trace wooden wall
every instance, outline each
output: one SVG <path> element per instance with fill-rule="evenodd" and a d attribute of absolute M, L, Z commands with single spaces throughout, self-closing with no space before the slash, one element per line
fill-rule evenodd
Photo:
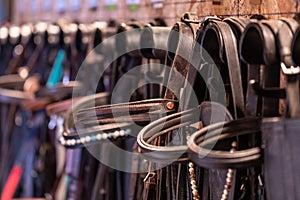
<path fill-rule="evenodd" d="M 125 0 L 119 0 L 117 8 L 114 10 L 110 10 L 104 5 L 103 0 L 99 0 L 99 6 L 97 11 L 90 11 L 87 7 L 86 0 L 82 0 L 82 5 L 80 11 L 72 11 L 68 6 L 72 0 L 65 0 L 67 3 L 67 8 L 63 14 L 56 11 L 55 4 L 58 0 L 52 0 L 51 8 L 48 11 L 43 9 L 44 0 L 14 0 L 14 9 L 12 22 L 17 25 L 27 22 L 35 22 L 45 20 L 54 22 L 60 20 L 64 20 L 68 21 L 77 20 L 83 22 L 90 22 L 95 20 L 106 21 L 110 19 L 116 19 L 120 21 L 125 21 L 131 19 L 141 20 L 146 22 L 156 17 L 163 17 L 170 26 L 185 12 L 190 11 L 197 12 L 199 16 L 218 15 L 245 14 L 276 13 L 281 12 L 296 12 L 296 5 L 295 0 L 213 0 L 221 3 L 218 5 L 213 5 L 212 0 L 204 2 L 197 0 L 164 0 L 164 4 L 162 8 L 154 8 L 150 0 L 142 0 L 137 10 L 133 11 L 128 9 L 128 7 L 125 3 Z M 278 18 L 280 15 L 270 15 L 270 18 Z M 33 3 L 36 7 L 32 8 Z M 282 15 L 285 16 L 292 16 L 290 15 Z"/>

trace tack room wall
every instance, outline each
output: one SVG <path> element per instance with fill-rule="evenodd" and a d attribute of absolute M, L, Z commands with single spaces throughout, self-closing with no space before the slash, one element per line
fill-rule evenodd
<path fill-rule="evenodd" d="M 50 21 L 57 21 L 62 19 L 68 21 L 76 20 L 83 22 L 88 22 L 96 20 L 107 21 L 110 19 L 115 19 L 121 21 L 133 19 L 145 21 L 149 21 L 156 17 L 163 17 L 169 25 L 172 25 L 184 12 L 189 11 L 197 12 L 199 16 L 216 15 L 249 14 L 272 13 L 269 18 L 277 18 L 281 15 L 275 13 L 297 12 L 297 6 L 295 0 L 208 0 L 162 0 L 162 4 L 153 4 L 151 0 L 141 0 L 136 10 L 129 9 L 126 0 L 118 0 L 115 8 L 113 9 L 105 5 L 104 0 L 94 0 L 97 4 L 98 8 L 94 9 L 89 8 L 89 0 L 84 0 L 76 1 L 80 4 L 74 7 L 74 0 L 14 0 L 13 5 L 12 22 L 15 24 L 21 24 L 27 22 L 35 22 L 43 20 Z M 283 14 L 280 16 L 291 16 L 291 14 Z"/>

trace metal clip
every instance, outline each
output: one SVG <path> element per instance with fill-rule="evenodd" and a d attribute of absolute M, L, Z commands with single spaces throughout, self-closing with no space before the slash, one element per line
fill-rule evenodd
<path fill-rule="evenodd" d="M 280 63 L 281 67 L 281 68 L 284 74 L 289 75 L 293 75 L 300 74 L 300 67 L 298 66 L 296 67 L 292 66 L 289 68 L 287 68 L 285 64 L 282 62 Z"/>
<path fill-rule="evenodd" d="M 148 173 L 143 180 L 143 182 L 145 182 L 150 178 L 151 178 L 155 177 L 156 173 L 154 172 L 148 172 Z"/>
<path fill-rule="evenodd" d="M 263 187 L 264 185 L 263 180 L 261 175 L 258 175 L 258 182 L 260 187 Z"/>

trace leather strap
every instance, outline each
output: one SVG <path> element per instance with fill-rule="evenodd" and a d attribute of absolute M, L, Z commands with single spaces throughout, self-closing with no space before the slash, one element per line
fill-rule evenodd
<path fill-rule="evenodd" d="M 167 43 L 168 39 L 167 39 L 170 33 L 171 29 L 170 27 L 169 27 L 148 26 L 147 26 L 143 28 L 140 39 L 140 43 L 141 49 L 140 51 L 143 56 L 144 57 L 148 59 L 157 59 L 164 60 L 167 52 Z"/>
<path fill-rule="evenodd" d="M 207 168 L 242 168 L 256 165 L 260 163 L 261 155 L 261 151 L 260 147 L 255 147 L 248 149 L 235 151 L 234 153 L 227 151 L 215 150 L 206 148 L 211 148 L 211 144 L 215 144 L 226 139 L 231 138 L 238 136 L 252 134 L 256 134 L 260 132 L 260 128 L 261 120 L 258 118 L 245 118 L 227 122 L 221 122 L 204 128 L 196 132 L 192 135 L 188 141 L 188 148 L 189 146 L 188 154 L 190 159 L 198 165 Z"/>
<path fill-rule="evenodd" d="M 129 23 L 121 23 L 117 29 L 117 34 L 120 33 L 116 39 L 111 39 L 105 40 L 103 47 L 113 45 L 106 43 L 114 42 L 114 49 L 110 56 L 115 56 L 118 58 L 113 62 L 112 67 L 111 74 L 110 91 L 112 92 L 116 84 L 119 79 L 123 74 L 136 66 L 141 65 L 142 60 L 142 56 L 139 51 L 140 47 L 140 40 L 142 29 L 146 24 L 139 22 L 133 22 Z M 137 82 L 137 77 L 132 77 L 133 83 L 129 82 L 125 84 L 125 88 L 129 88 L 133 87 L 132 84 Z M 103 49 L 101 50 L 105 52 L 107 50 Z"/>
<path fill-rule="evenodd" d="M 78 114 L 78 118 L 82 123 L 86 120 L 90 120 L 90 116 L 93 116 L 95 110 L 99 122 L 106 123 L 111 123 L 115 121 L 121 122 L 122 120 L 126 122 L 136 115 L 138 116 L 134 118 L 136 121 L 141 120 L 144 122 L 149 123 L 149 117 L 147 117 L 150 108 L 154 108 L 157 107 L 157 114 L 170 113 L 174 112 L 177 108 L 175 101 L 167 97 L 174 97 L 173 92 L 179 96 L 179 92 L 183 85 L 184 84 L 182 78 L 177 78 L 178 74 L 181 74 L 185 78 L 187 74 L 189 61 L 184 59 L 179 55 L 183 54 L 188 58 L 190 57 L 190 53 L 193 47 L 193 31 L 185 22 L 180 22 L 175 25 L 169 39 L 169 48 L 176 48 L 176 55 L 172 64 L 171 70 L 167 87 L 168 88 L 164 99 L 153 99 L 134 102 L 117 104 L 106 106 L 101 106 L 81 111 Z M 183 40 L 184 36 L 191 38 L 188 42 Z M 117 119 L 116 121 L 112 115 L 113 114 L 117 115 Z M 115 127 L 113 124 L 111 124 L 115 130 L 116 125 Z M 176 43 L 171 45 L 171 42 L 175 42 Z M 146 114 L 146 117 L 145 117 L 141 114 Z M 131 113 L 134 115 L 127 116 Z M 168 105 L 172 105 L 169 109 Z M 68 135 L 68 131 L 67 131 L 65 135 Z"/>
<path fill-rule="evenodd" d="M 69 99 L 62 101 L 53 103 L 46 106 L 46 111 L 48 116 L 55 115 L 57 115 L 61 113 L 65 113 L 72 105 L 72 103 L 77 101 L 81 98 L 79 97 L 77 98 Z"/>
<path fill-rule="evenodd" d="M 238 46 L 239 48 L 240 40 L 241 36 L 244 31 L 244 30 L 246 27 L 251 21 L 251 20 L 246 18 L 228 17 L 230 18 L 225 18 L 223 21 L 230 25 L 231 29 L 232 29 L 237 40 Z M 239 57 L 241 68 L 241 74 L 244 98 L 245 100 L 245 109 L 247 113 L 247 97 L 248 79 L 248 66 L 245 62 L 241 61 L 240 56 L 240 51 L 239 53 Z"/>
<path fill-rule="evenodd" d="M 117 37 L 116 40 L 116 50 L 121 53 L 128 53 L 129 56 L 134 57 L 140 57 L 141 55 L 139 50 L 141 49 L 140 46 L 140 41 L 142 30 L 142 28 L 147 24 L 145 24 L 141 22 L 133 22 L 129 23 L 121 23 L 117 31 L 117 33 L 123 33 Z M 134 31 L 129 31 L 131 30 L 136 30 Z M 132 50 L 134 51 L 129 51 Z"/>
<path fill-rule="evenodd" d="M 300 59 L 298 55 L 298 52 L 300 52 L 300 28 L 298 28 L 295 32 L 292 43 L 292 48 L 291 46 L 292 52 L 292 58 L 296 65 L 299 66 L 300 66 Z"/>
<path fill-rule="evenodd" d="M 15 43 L 12 53 L 13 57 L 10 60 L 8 65 L 5 70 L 5 74 L 11 74 L 16 73 L 16 71 L 17 67 L 21 66 L 21 62 L 22 62 L 24 58 L 24 54 L 26 49 L 26 44 L 17 43 L 16 45 Z"/>
<path fill-rule="evenodd" d="M 164 27 L 152 26 L 148 25 L 143 28 L 141 36 L 140 43 L 141 47 L 140 52 L 148 61 L 147 65 L 147 71 L 145 75 L 146 89 L 146 95 L 144 95 L 146 99 L 153 98 L 158 98 L 160 95 L 161 86 L 157 85 L 152 83 L 158 83 L 162 82 L 165 71 L 166 70 L 156 66 L 157 64 L 164 65 L 166 59 L 167 51 L 167 45 L 168 37 L 170 33 L 171 29 L 170 27 Z M 159 59 L 159 61 L 151 60 L 152 59 Z"/>
<path fill-rule="evenodd" d="M 204 126 L 220 121 L 232 119 L 231 114 L 227 110 L 227 109 L 220 104 L 212 102 L 203 102 L 199 107 L 185 111 L 180 112 L 164 117 L 153 122 L 143 128 L 138 135 L 137 142 L 140 147 L 144 157 L 156 163 L 167 163 L 174 160 L 179 161 L 186 161 L 187 159 L 185 152 L 187 149 L 187 145 L 175 146 L 171 144 L 167 146 L 158 146 L 151 144 L 156 138 L 165 134 L 171 131 L 185 127 L 195 123 L 196 122 L 202 121 Z M 180 158 L 179 160 L 176 158 Z"/>
<path fill-rule="evenodd" d="M 121 117 L 121 116 L 125 117 L 125 115 L 132 114 L 143 114 L 148 112 L 152 112 L 154 114 L 158 111 L 172 111 L 177 107 L 175 101 L 173 101 L 165 99 L 161 99 L 157 98 L 158 99 L 152 99 L 132 102 L 124 103 L 109 105 L 99 106 L 79 111 L 77 115 L 78 119 L 78 120 L 82 121 L 88 119 L 94 115 L 94 111 L 96 113 L 97 117 L 100 121 L 101 123 L 101 119 L 107 119 L 115 117 Z M 172 107 L 168 107 L 171 105 L 172 103 Z"/>
<path fill-rule="evenodd" d="M 83 123 L 88 124 L 89 128 L 92 124 L 93 129 L 94 130 L 86 132 L 82 137 L 89 136 L 93 136 L 92 138 L 101 131 L 104 131 L 104 135 L 108 133 L 106 132 L 120 130 L 120 128 L 127 128 L 130 124 L 126 123 L 125 126 L 115 123 L 117 122 L 129 120 L 132 124 L 131 118 L 135 121 L 144 120 L 149 121 L 150 119 L 149 115 L 151 111 L 155 114 L 154 110 L 149 110 L 153 107 L 160 111 L 167 109 L 166 106 L 167 101 L 159 99 L 155 99 L 154 101 L 148 101 L 131 103 L 127 104 L 127 103 L 109 106 L 97 106 L 96 111 L 96 115 L 100 118 L 94 120 L 91 125 L 87 123 L 91 122 L 90 114 L 95 111 L 95 105 L 107 104 L 109 102 L 98 104 L 88 106 L 87 102 L 87 98 L 86 100 L 81 102 L 82 107 L 79 105 L 74 108 L 71 114 L 71 110 L 68 116 L 72 114 L 76 115 L 75 121 L 78 120 Z M 140 49 L 139 46 L 139 36 L 135 35 L 130 35 L 130 33 L 125 34 L 126 38 L 125 43 L 121 43 L 115 42 L 122 48 Z M 66 120 L 66 125 L 69 124 L 68 126 L 65 126 L 65 131 L 64 135 L 65 141 L 74 141 L 74 136 L 78 139 L 75 135 L 68 127 L 73 127 L 71 118 Z M 139 52 L 135 51 L 127 55 L 127 57 L 132 56 L 136 56 L 140 57 Z M 115 111 L 120 114 L 119 120 L 115 120 L 112 115 Z M 66 143 L 63 144 L 67 147 L 80 147 L 84 145 L 75 145 L 71 146 Z M 134 66 L 131 62 L 129 66 L 124 66 L 125 71 L 130 69 L 130 66 Z M 119 70 L 119 64 L 116 65 L 115 71 Z M 136 46 L 127 46 L 129 45 L 138 45 Z M 102 124 L 99 126 L 98 121 Z M 122 194 L 118 191 L 119 196 Z M 171 110 L 175 109 L 175 105 Z M 115 81 L 118 77 L 118 73 L 117 75 Z M 80 129 L 76 131 L 81 132 Z M 135 57 L 130 59 L 136 59 Z M 93 141 L 91 144 L 94 145 Z M 80 108 L 82 110 L 79 112 Z M 96 124 L 93 122 L 98 122 Z M 90 108 L 92 109 L 85 109 Z"/>
<path fill-rule="evenodd" d="M 245 108 L 242 84 L 241 77 L 240 65 L 237 45 L 237 41 L 232 30 L 228 24 L 219 20 L 209 19 L 206 23 L 205 31 L 203 36 L 202 43 L 203 48 L 206 50 L 213 60 L 207 59 L 206 57 L 206 61 L 212 64 L 217 64 L 223 63 L 228 67 L 228 71 L 230 80 L 231 93 L 233 102 L 233 112 L 235 118 L 245 115 Z M 215 63 L 211 63 L 212 60 Z"/>
<path fill-rule="evenodd" d="M 52 87 L 46 87 L 42 88 L 34 94 L 32 94 L 21 91 L 16 90 L 10 88 L 14 88 L 19 89 L 23 87 L 27 80 L 22 78 L 18 75 L 7 75 L 5 76 L 1 76 L 0 79 L 0 89 L 1 93 L 0 98 L 2 102 L 6 103 L 10 103 L 19 104 L 23 101 L 26 101 L 33 100 L 36 98 L 48 98 L 54 100 L 58 100 L 64 97 L 72 92 L 77 86 L 78 89 L 79 84 L 76 82 L 70 82 L 67 84 L 58 84 Z"/>
<path fill-rule="evenodd" d="M 28 100 L 33 99 L 32 95 L 27 94 L 23 92 L 10 89 L 6 89 L 7 87 L 9 88 L 13 87 L 13 86 L 18 88 L 22 87 L 25 81 L 26 80 L 22 79 L 19 75 L 8 75 L 4 76 L 1 76 L 0 79 L 0 85 L 3 87 L 0 87 L 0 98 L 2 102 L 7 103 L 18 103 L 23 100 Z"/>
<path fill-rule="evenodd" d="M 240 38 L 245 28 L 251 21 L 250 19 L 245 18 L 229 17 L 227 19 L 226 17 L 223 21 L 230 25 L 230 26 L 232 29 L 236 38 L 237 38 L 237 41 L 239 44 Z"/>
<path fill-rule="evenodd" d="M 68 109 L 65 115 L 64 126 L 64 130 L 63 137 L 66 139 L 70 138 L 73 139 L 77 136 L 78 138 L 78 135 L 72 131 L 71 131 L 74 126 L 74 121 L 73 116 L 77 116 L 72 113 L 78 110 L 86 107 L 95 105 L 95 103 L 100 103 L 104 104 L 108 102 L 109 96 L 109 94 L 107 93 L 99 93 L 99 94 L 83 97 L 75 103 L 74 102 L 73 106 Z"/>
<path fill-rule="evenodd" d="M 264 115 L 269 116 L 278 116 L 278 102 L 275 98 L 285 98 L 285 91 L 279 88 L 279 66 L 281 65 L 282 69 L 287 73 L 289 73 L 291 66 L 294 66 L 291 53 L 291 46 L 293 34 L 296 30 L 298 26 L 297 22 L 291 19 L 283 19 L 279 20 L 263 20 L 255 25 L 251 26 L 246 30 L 249 31 L 248 36 L 245 32 L 244 41 L 250 43 L 250 40 L 256 38 L 256 39 L 260 38 L 261 43 L 257 52 L 260 52 L 261 56 L 266 64 L 266 71 L 261 75 L 262 79 L 260 82 L 265 82 L 265 86 L 269 85 L 274 88 L 263 88 L 263 86 L 259 86 L 259 81 L 252 81 L 252 85 L 257 94 L 266 97 L 274 98 L 271 101 L 275 103 L 273 109 L 266 103 L 264 103 L 263 110 L 265 108 Z M 299 115 L 300 110 L 299 99 L 299 84 L 297 75 L 291 73 L 287 75 L 287 84 L 286 88 L 289 102 L 293 108 L 290 109 L 291 115 L 295 116 Z M 242 56 L 251 56 L 247 59 L 254 58 L 248 51 L 246 46 L 241 45 Z M 278 61 L 278 52 L 281 59 Z"/>
<path fill-rule="evenodd" d="M 120 113 L 127 113 L 129 108 L 129 113 L 136 112 L 144 113 L 147 115 L 149 115 L 149 111 L 155 113 L 155 110 L 152 110 L 156 107 L 156 111 L 162 112 L 162 110 L 170 111 L 166 105 L 169 101 L 156 99 L 156 101 L 152 100 L 146 101 L 140 104 L 140 102 L 135 102 L 127 104 L 114 105 L 114 109 L 111 109 L 111 106 L 103 106 L 103 109 L 97 110 L 96 108 L 96 113 L 103 117 L 95 122 L 109 123 L 113 124 L 104 124 L 100 126 L 95 126 L 88 130 L 84 127 L 84 134 L 78 135 L 78 133 L 71 131 L 71 127 L 73 127 L 74 120 L 73 119 L 73 113 L 77 113 L 77 111 L 83 108 L 96 102 L 99 104 L 101 103 L 104 104 L 108 101 L 108 93 L 102 93 L 95 96 L 94 95 L 82 98 L 71 108 L 67 111 L 64 124 L 64 132 L 63 136 L 65 140 L 72 140 L 80 137 L 91 136 L 96 135 L 99 131 L 110 132 L 117 130 L 121 127 L 125 128 L 131 124 L 125 123 L 126 119 L 131 122 L 131 119 L 123 116 L 119 116 L 118 120 L 116 118 L 112 118 L 113 111 Z M 85 120 L 85 118 L 90 119 L 91 118 L 90 113 L 86 116 L 83 114 L 88 110 L 84 110 L 83 113 L 79 113 L 74 122 L 80 122 Z M 67 143 L 62 143 L 67 147 L 71 147 L 73 148 L 82 146 L 83 144 L 79 143 L 75 145 L 71 145 Z M 146 119 L 139 114 L 135 121 L 139 121 L 141 117 L 142 117 L 142 121 Z M 116 121 L 121 121 L 122 122 L 115 125 Z M 146 121 L 150 120 L 150 117 L 147 117 Z M 96 142 L 92 140 L 89 142 L 93 143 Z M 111 120 L 106 119 L 111 117 Z M 81 134 L 81 130 L 76 130 L 79 131 Z M 89 145 L 87 142 L 85 145 Z M 79 125 L 76 127 L 80 127 Z M 174 107 L 171 111 L 175 108 Z"/>
<path fill-rule="evenodd" d="M 271 88 L 279 89 L 280 68 L 279 64 L 278 53 L 276 45 L 276 39 L 275 34 L 277 34 L 279 30 L 278 25 L 275 21 L 267 20 L 263 20 L 258 22 L 251 22 L 246 28 L 241 38 L 240 49 L 241 59 L 245 62 L 250 65 L 249 73 L 253 76 L 253 71 L 251 71 L 253 67 L 256 75 L 255 79 L 256 78 L 255 82 L 258 82 L 260 86 L 263 90 Z M 252 102 L 257 105 L 250 105 L 256 109 L 255 115 L 270 116 L 279 116 L 279 100 L 275 98 L 268 98 L 260 95 L 259 100 Z M 264 65 L 264 67 L 257 68 L 257 65 Z"/>
<path fill-rule="evenodd" d="M 281 67 L 283 72 L 286 76 L 286 90 L 290 116 L 293 118 L 299 118 L 300 116 L 300 95 L 299 80 L 300 68 L 298 67 L 294 68 L 295 64 L 292 59 L 291 47 L 292 43 L 293 35 L 296 31 L 296 30 L 299 26 L 298 22 L 292 19 L 282 19 L 283 22 L 285 22 L 282 26 L 277 36 L 278 38 L 280 52 L 282 63 L 281 62 Z"/>
<path fill-rule="evenodd" d="M 167 88 L 163 97 L 167 99 L 172 99 L 179 98 L 181 89 L 184 85 L 189 69 L 190 61 L 193 49 L 195 36 L 196 36 L 196 31 L 198 27 L 199 22 L 195 21 L 190 22 L 189 18 L 185 19 L 182 19 L 182 22 L 178 22 L 173 26 L 170 34 L 168 40 L 168 48 L 169 52 L 168 57 L 172 60 L 172 64 L 170 74 L 168 74 Z"/>
<path fill-rule="evenodd" d="M 180 102 L 182 106 L 178 109 L 180 110 L 185 109 L 187 102 L 188 102 L 187 95 L 185 95 L 189 93 L 188 89 L 184 90 L 186 84 L 191 80 L 188 75 L 189 75 L 191 68 L 191 60 L 194 53 L 194 42 L 199 23 L 198 18 L 196 14 L 187 12 L 183 16 L 179 22 L 173 26 L 173 30 L 170 35 L 168 41 L 168 47 L 169 51 L 168 58 L 172 64 L 171 70 L 169 73 L 165 73 L 165 78 L 164 82 L 168 81 L 167 88 L 164 92 L 165 97 L 180 98 Z M 184 181 L 184 171 L 180 170 L 182 169 L 181 164 L 175 165 L 174 164 L 160 170 L 160 188 L 166 191 L 160 195 L 160 199 L 182 199 L 186 198 L 185 196 L 184 187 L 186 184 Z M 165 136 L 158 137 L 163 141 L 159 146 L 166 146 L 173 136 L 171 132 Z M 170 80 L 175 81 L 170 83 Z M 166 186 L 163 184 L 166 183 Z M 175 80 L 177 83 L 176 85 Z M 168 59 L 167 62 L 168 65 Z"/>

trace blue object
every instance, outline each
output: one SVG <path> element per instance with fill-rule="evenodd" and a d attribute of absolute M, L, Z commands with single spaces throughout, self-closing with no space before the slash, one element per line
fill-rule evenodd
<path fill-rule="evenodd" d="M 60 82 L 61 79 L 63 75 L 63 64 L 65 57 L 65 51 L 61 49 L 60 49 L 57 54 L 56 59 L 55 59 L 53 67 L 50 73 L 49 77 L 47 81 L 46 86 L 49 87 L 53 86 Z"/>
<path fill-rule="evenodd" d="M 8 18 L 8 11 L 9 11 L 8 7 L 9 3 L 9 0 L 0 0 L 0 24 L 7 20 Z"/>

